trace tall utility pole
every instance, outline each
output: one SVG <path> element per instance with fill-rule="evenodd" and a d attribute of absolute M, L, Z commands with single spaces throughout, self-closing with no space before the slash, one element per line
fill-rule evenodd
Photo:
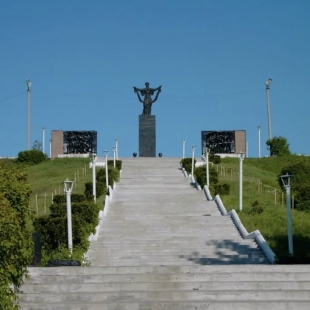
<path fill-rule="evenodd" d="M 270 78 L 265 82 L 266 88 L 266 92 L 267 106 L 268 122 L 268 126 L 269 140 L 273 139 L 272 138 L 272 132 L 271 123 L 270 106 L 270 93 L 269 95 L 270 89 L 270 84 L 272 83 L 272 79 Z"/>
<path fill-rule="evenodd" d="M 257 126 L 258 132 L 258 157 L 261 158 L 261 142 L 260 131 L 261 127 L 259 126 Z"/>
<path fill-rule="evenodd" d="M 43 127 L 42 130 L 43 131 L 42 134 L 42 151 L 45 155 L 45 127 Z"/>
<path fill-rule="evenodd" d="M 28 140 L 27 147 L 28 145 L 28 150 L 30 150 L 30 105 L 31 97 L 30 99 L 31 86 L 31 82 L 28 78 L 26 81 L 27 86 L 28 100 L 28 138 L 27 142 Z"/>

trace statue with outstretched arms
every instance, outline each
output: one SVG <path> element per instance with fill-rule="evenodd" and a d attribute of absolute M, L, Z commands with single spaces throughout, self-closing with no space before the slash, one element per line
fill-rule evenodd
<path fill-rule="evenodd" d="M 160 91 L 161 93 L 161 88 L 162 86 L 157 87 L 159 88 L 150 88 L 148 82 L 145 83 L 146 87 L 142 89 L 136 88 L 138 87 L 132 87 L 134 88 L 134 92 L 137 93 L 138 98 L 141 103 L 143 103 L 143 111 L 142 115 L 151 115 L 151 109 L 152 105 L 158 98 Z M 156 91 L 158 91 L 157 92 L 154 99 L 152 99 L 152 97 Z M 144 96 L 143 101 L 140 96 L 141 93 L 141 96 Z"/>

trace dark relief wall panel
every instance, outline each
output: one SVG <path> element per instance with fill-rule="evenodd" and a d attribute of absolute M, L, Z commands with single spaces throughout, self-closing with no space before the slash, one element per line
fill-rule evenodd
<path fill-rule="evenodd" d="M 95 131 L 64 131 L 63 134 L 63 154 L 85 154 L 91 152 L 89 151 L 93 151 L 97 153 L 97 132 Z"/>
<path fill-rule="evenodd" d="M 215 153 L 229 154 L 234 153 L 235 153 L 235 131 L 203 131 L 201 132 L 202 136 L 202 154 L 204 149 L 204 145 L 209 149 Z"/>

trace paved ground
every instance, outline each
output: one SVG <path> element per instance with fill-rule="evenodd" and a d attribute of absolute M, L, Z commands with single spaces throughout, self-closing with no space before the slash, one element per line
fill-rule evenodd
<path fill-rule="evenodd" d="M 91 245 L 88 255 L 93 266 L 112 266 L 171 265 L 240 264 L 267 263 L 267 259 L 252 239 L 242 239 L 229 216 L 221 216 L 214 202 L 206 200 L 203 191 L 198 191 L 191 187 L 179 168 L 179 159 L 173 158 L 133 158 L 124 161 L 121 182 L 117 185 L 109 211 L 108 215 L 103 221 L 100 230 L 99 240 Z"/>

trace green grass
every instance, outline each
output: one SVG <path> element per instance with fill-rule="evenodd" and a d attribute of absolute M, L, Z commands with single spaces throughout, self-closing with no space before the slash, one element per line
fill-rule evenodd
<path fill-rule="evenodd" d="M 85 183 L 92 181 L 92 169 L 89 168 L 89 158 L 64 158 L 60 159 L 49 160 L 36 165 L 30 166 L 28 170 L 28 180 L 31 186 L 32 193 L 31 194 L 31 198 L 30 207 L 36 216 L 40 216 L 49 213 L 49 207 L 52 203 L 52 197 L 56 194 L 63 194 L 63 181 L 67 178 L 72 181 L 76 181 L 73 188 L 73 193 L 83 194 L 85 189 Z M 100 196 L 96 203 L 102 205 L 105 197 Z"/>
<path fill-rule="evenodd" d="M 301 160 L 300 156 L 291 156 L 287 157 L 272 157 L 257 159 L 245 159 L 243 163 L 243 205 L 242 212 L 239 212 L 239 160 L 235 158 L 222 159 L 222 163 L 218 165 L 219 177 L 220 183 L 226 183 L 230 184 L 230 195 L 220 196 L 228 212 L 234 208 L 238 213 L 241 220 L 248 232 L 258 229 L 262 234 L 277 256 L 280 262 L 310 262 L 310 213 L 296 210 L 292 210 L 294 253 L 294 259 L 288 259 L 287 218 L 285 196 L 278 182 L 278 177 L 283 167 Z M 263 208 L 263 212 L 259 214 L 253 212 L 252 204 L 256 201 Z M 310 160 L 309 158 L 302 158 L 302 160 Z M 258 185 L 262 182 L 262 186 Z"/>

